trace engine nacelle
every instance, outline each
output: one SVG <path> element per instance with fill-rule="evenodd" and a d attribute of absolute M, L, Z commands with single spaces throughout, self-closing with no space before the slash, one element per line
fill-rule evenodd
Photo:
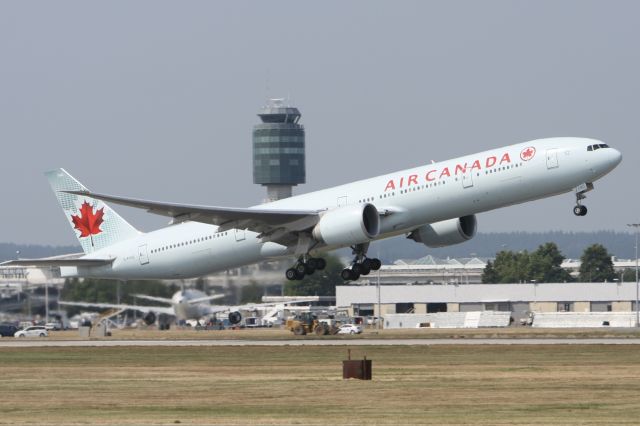
<path fill-rule="evenodd" d="M 477 227 L 477 223 L 475 215 L 471 215 L 458 218 L 452 219 L 422 226 L 411 233 L 408 238 L 413 239 L 414 241 L 422 243 L 431 248 L 443 247 L 461 243 L 469 240 L 475 236 Z"/>
<path fill-rule="evenodd" d="M 237 311 L 234 311 L 229 313 L 228 318 L 229 322 L 234 325 L 240 323 L 242 319 L 242 317 L 241 313 Z"/>
<path fill-rule="evenodd" d="M 330 246 L 343 246 L 364 243 L 370 241 L 378 235 L 380 230 L 380 226 L 379 213 L 373 204 L 362 204 L 360 205 L 352 205 L 340 207 L 327 211 L 321 216 L 320 220 L 313 230 L 312 234 L 315 239 L 324 243 Z"/>
<path fill-rule="evenodd" d="M 155 313 L 151 311 L 144 315 L 143 320 L 146 325 L 151 325 L 155 324 L 157 318 Z"/>

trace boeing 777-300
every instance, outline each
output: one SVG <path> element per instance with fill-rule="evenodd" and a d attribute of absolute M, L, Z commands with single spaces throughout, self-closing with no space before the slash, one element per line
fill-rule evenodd
<path fill-rule="evenodd" d="M 337 248 L 352 247 L 354 260 L 342 272 L 342 279 L 353 280 L 380 268 L 380 260 L 366 256 L 370 242 L 402 234 L 429 247 L 442 247 L 472 239 L 476 232 L 476 214 L 512 205 L 570 192 L 575 194 L 574 215 L 583 217 L 588 211 L 582 203 L 586 193 L 594 188 L 593 183 L 614 169 L 622 159 L 621 153 L 598 140 L 570 137 L 536 140 L 413 168 L 246 208 L 230 208 L 151 201 L 91 192 L 61 168 L 45 173 L 85 253 L 73 256 L 6 262 L 15 265 L 58 266 L 63 277 L 73 276 L 124 279 L 168 279 L 196 277 L 231 268 L 277 258 L 292 257 L 295 262 L 286 272 L 287 279 L 296 280 L 326 267 L 321 253 Z M 108 206 L 107 202 L 139 208 L 172 218 L 172 225 L 146 234 L 138 231 Z"/>

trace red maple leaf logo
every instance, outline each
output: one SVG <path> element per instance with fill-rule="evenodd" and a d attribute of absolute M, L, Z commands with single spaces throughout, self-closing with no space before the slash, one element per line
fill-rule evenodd
<path fill-rule="evenodd" d="M 84 201 L 79 211 L 80 215 L 70 215 L 74 224 L 74 228 L 80 231 L 80 238 L 96 235 L 102 232 L 99 226 L 103 223 L 104 207 L 98 210 L 94 213 L 93 208 L 88 202 Z M 93 240 L 91 237 L 92 244 L 93 246 Z"/>
<path fill-rule="evenodd" d="M 533 158 L 535 154 L 536 151 L 534 147 L 527 147 L 521 151 L 520 156 L 523 161 L 527 161 Z"/>

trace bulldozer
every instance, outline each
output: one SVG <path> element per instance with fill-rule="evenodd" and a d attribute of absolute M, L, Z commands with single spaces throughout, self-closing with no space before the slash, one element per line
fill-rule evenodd
<path fill-rule="evenodd" d="M 324 322 L 319 321 L 316 316 L 311 312 L 300 312 L 292 319 L 288 319 L 286 322 L 286 328 L 296 335 L 305 335 L 313 333 L 319 336 L 331 334 L 336 334 L 338 330 L 335 326 L 331 326 Z"/>

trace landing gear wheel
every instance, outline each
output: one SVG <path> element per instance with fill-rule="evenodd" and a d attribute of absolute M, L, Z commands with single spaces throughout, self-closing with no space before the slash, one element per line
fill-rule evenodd
<path fill-rule="evenodd" d="M 362 265 L 358 263 L 354 263 L 351 267 L 351 269 L 354 275 L 358 275 L 359 276 L 362 272 Z M 355 279 L 357 279 L 356 277 Z"/>
<path fill-rule="evenodd" d="M 353 279 L 352 276 L 352 272 L 350 269 L 346 268 L 341 271 L 341 278 L 345 281 L 349 281 Z"/>
<path fill-rule="evenodd" d="M 372 258 L 374 259 L 371 259 L 372 264 L 371 269 L 375 271 L 380 269 L 382 264 L 381 263 L 380 259 L 376 258 Z"/>
<path fill-rule="evenodd" d="M 304 275 L 306 271 L 307 267 L 306 266 L 304 263 L 299 263 L 293 267 L 296 269 L 297 273 L 298 272 Z"/>
<path fill-rule="evenodd" d="M 306 264 L 305 267 L 305 275 L 311 275 L 315 272 L 315 268 L 313 268 L 310 264 Z"/>
<path fill-rule="evenodd" d="M 573 209 L 573 211 L 574 215 L 579 216 L 585 216 L 587 213 L 587 207 L 583 205 L 576 205 Z"/>
<path fill-rule="evenodd" d="M 298 280 L 302 280 L 304 278 L 305 274 L 303 272 L 297 271 L 296 272 L 296 278 L 294 279 Z"/>
<path fill-rule="evenodd" d="M 371 267 L 363 262 L 361 265 L 361 275 L 369 275 L 369 274 L 371 271 Z"/>
<path fill-rule="evenodd" d="M 326 260 L 323 258 L 315 258 L 316 264 L 316 270 L 324 270 L 326 266 Z"/>
<path fill-rule="evenodd" d="M 373 265 L 373 263 L 372 259 L 368 258 L 366 258 L 362 260 L 361 264 L 363 268 L 371 270 Z"/>
<path fill-rule="evenodd" d="M 296 269 L 292 268 L 290 268 L 286 270 L 285 275 L 288 280 L 292 281 L 297 279 L 297 274 L 298 276 Z"/>

